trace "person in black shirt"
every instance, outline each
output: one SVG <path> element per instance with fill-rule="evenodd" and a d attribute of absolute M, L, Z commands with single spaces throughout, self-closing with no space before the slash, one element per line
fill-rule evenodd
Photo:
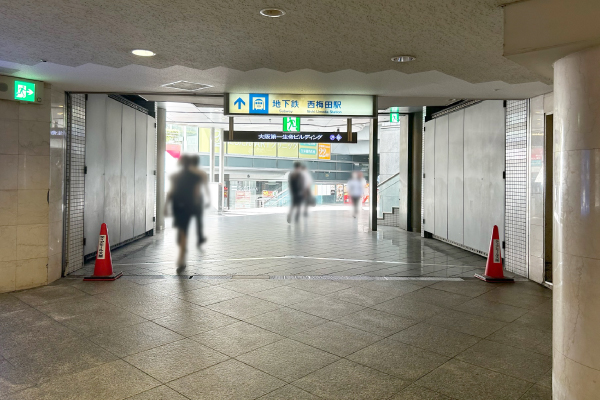
<path fill-rule="evenodd" d="M 198 214 L 200 194 L 200 187 L 202 180 L 201 176 L 193 169 L 193 158 L 187 155 L 182 155 L 179 160 L 179 164 L 183 169 L 171 176 L 171 189 L 167 196 L 166 209 L 171 202 L 174 220 L 174 225 L 177 229 L 177 240 L 180 250 L 177 263 L 180 268 L 185 267 L 185 256 L 187 249 L 187 237 L 189 224 L 192 217 Z"/>
<path fill-rule="evenodd" d="M 306 195 L 305 176 L 302 163 L 296 160 L 293 165 L 294 169 L 289 174 L 288 181 L 291 204 L 287 218 L 287 222 L 290 223 L 294 212 L 296 210 L 295 221 L 298 221 L 300 215 L 301 207 L 305 200 Z"/>

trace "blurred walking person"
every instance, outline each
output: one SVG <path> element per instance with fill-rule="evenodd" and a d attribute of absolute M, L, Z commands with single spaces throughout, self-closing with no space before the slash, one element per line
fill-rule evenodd
<path fill-rule="evenodd" d="M 364 186 L 365 184 L 362 172 L 360 171 L 354 171 L 350 179 L 347 184 L 347 189 L 353 205 L 353 216 L 355 219 L 358 214 L 360 209 L 360 205 L 364 194 Z"/>
<path fill-rule="evenodd" d="M 287 221 L 289 224 L 295 211 L 295 221 L 298 221 L 300 214 L 302 205 L 305 201 L 306 192 L 305 179 L 305 175 L 303 171 L 303 166 L 301 162 L 297 161 L 293 163 L 293 169 L 288 176 L 288 183 L 291 202 L 290 209 L 287 217 Z"/>
<path fill-rule="evenodd" d="M 204 209 L 210 207 L 210 194 L 208 182 L 208 174 L 199 168 L 200 157 L 196 154 L 191 156 L 191 171 L 200 176 L 200 186 L 197 199 L 195 218 L 196 216 L 197 240 L 197 245 L 199 246 L 206 242 L 206 237 L 204 236 L 203 225 L 203 219 Z"/>
<path fill-rule="evenodd" d="M 200 175 L 193 170 L 192 157 L 183 154 L 177 162 L 181 169 L 171 176 L 171 188 L 167 196 L 165 207 L 165 214 L 168 214 L 168 207 L 171 202 L 174 220 L 173 224 L 177 229 L 177 242 L 179 246 L 179 255 L 177 261 L 178 268 L 184 268 L 186 264 L 187 238 L 190 219 L 198 213 L 198 203 L 200 196 L 200 189 L 201 179 Z"/>
<path fill-rule="evenodd" d="M 311 172 L 308 169 L 306 165 L 302 164 L 301 169 L 303 177 L 304 195 L 304 203 L 305 207 L 304 212 L 304 216 L 307 217 L 308 215 L 308 210 L 309 206 L 315 206 L 316 200 L 312 194 L 312 189 L 313 181 Z"/>

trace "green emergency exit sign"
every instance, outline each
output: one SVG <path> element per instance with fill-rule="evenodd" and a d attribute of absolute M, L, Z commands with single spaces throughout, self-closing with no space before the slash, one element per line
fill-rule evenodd
<path fill-rule="evenodd" d="M 35 83 L 21 81 L 15 80 L 14 83 L 14 100 L 30 102 L 35 102 Z"/>
<path fill-rule="evenodd" d="M 399 113 L 397 112 L 394 112 L 390 113 L 390 123 L 398 123 L 400 119 L 399 117 Z"/>
<path fill-rule="evenodd" d="M 284 117 L 283 120 L 283 132 L 300 132 L 300 117 Z"/>

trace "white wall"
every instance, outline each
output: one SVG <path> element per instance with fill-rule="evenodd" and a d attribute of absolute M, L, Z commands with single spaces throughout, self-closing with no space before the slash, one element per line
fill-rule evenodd
<path fill-rule="evenodd" d="M 485 101 L 427 122 L 425 130 L 424 167 L 424 230 L 442 238 L 450 240 L 464 246 L 487 254 L 493 226 L 498 225 L 501 241 L 504 237 L 505 183 L 503 177 L 505 165 L 505 113 L 502 101 Z"/>
<path fill-rule="evenodd" d="M 86 242 L 83 250 L 86 255 L 96 251 L 98 234 L 102 223 L 107 223 L 111 247 L 153 229 L 155 197 L 154 193 L 155 171 L 155 119 L 145 114 L 104 95 L 88 95 L 86 110 L 86 168 L 84 226 Z"/>

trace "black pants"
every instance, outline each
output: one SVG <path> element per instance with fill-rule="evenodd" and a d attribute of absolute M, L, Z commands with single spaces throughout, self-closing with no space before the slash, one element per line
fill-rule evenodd
<path fill-rule="evenodd" d="M 204 238 L 203 231 L 203 221 L 204 205 L 202 202 L 197 208 L 195 216 L 196 216 L 197 238 L 198 241 L 200 241 Z"/>

